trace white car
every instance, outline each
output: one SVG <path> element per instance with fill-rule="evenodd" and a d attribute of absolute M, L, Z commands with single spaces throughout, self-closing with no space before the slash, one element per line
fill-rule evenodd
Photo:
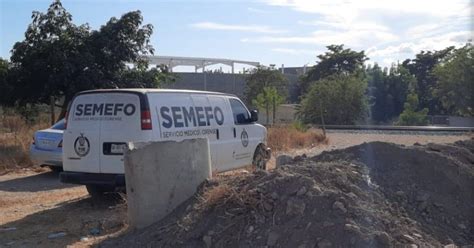
<path fill-rule="evenodd" d="M 60 175 L 60 181 L 67 183 L 85 184 L 90 194 L 103 193 L 125 185 L 124 173 L 123 154 L 127 142 L 150 141 L 180 140 L 201 137 L 209 138 L 212 169 L 216 171 L 226 171 L 252 164 L 263 169 L 271 154 L 266 145 L 267 131 L 265 127 L 257 123 L 257 111 L 250 111 L 236 96 L 223 93 L 183 90 L 145 89 L 114 89 L 112 90 L 95 90 L 82 92 L 76 95 L 71 103 L 66 119 L 67 127 L 64 134 L 63 171 Z"/>
<path fill-rule="evenodd" d="M 36 131 L 33 137 L 33 141 L 30 147 L 30 159 L 36 164 L 42 166 L 46 166 L 50 167 L 54 171 L 62 171 L 62 165 L 63 167 L 62 157 L 63 132 L 65 128 L 65 121 L 66 120 L 62 119 L 51 127 L 47 129 Z"/>

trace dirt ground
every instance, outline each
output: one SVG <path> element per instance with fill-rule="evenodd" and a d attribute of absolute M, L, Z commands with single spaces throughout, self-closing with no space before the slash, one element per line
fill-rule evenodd
<path fill-rule="evenodd" d="M 317 146 L 294 150 L 287 152 L 277 152 L 272 154 L 272 158 L 269 162 L 269 168 L 275 168 L 275 158 L 279 155 L 286 154 L 291 156 L 295 156 L 305 154 L 308 156 L 314 156 L 319 154 L 324 151 L 328 151 L 337 149 L 341 149 L 361 144 L 365 142 L 372 142 L 376 141 L 393 143 L 403 145 L 412 145 L 416 143 L 422 144 L 435 143 L 453 143 L 459 140 L 468 139 L 474 137 L 472 134 L 458 135 L 434 135 L 430 134 L 426 135 L 400 134 L 364 133 L 349 133 L 333 131 L 327 134 L 328 140 L 327 144 L 322 143 L 317 145 Z"/>
<path fill-rule="evenodd" d="M 58 174 L 45 169 L 41 170 L 24 170 L 0 176 L 0 247 L 64 247 L 68 246 L 77 247 L 87 247 L 105 238 L 110 234 L 123 230 L 125 226 L 124 219 L 126 209 L 124 202 L 114 195 L 103 200 L 94 200 L 89 197 L 84 186 L 61 184 L 58 180 Z"/>
<path fill-rule="evenodd" d="M 391 143 L 373 142 L 329 152 L 310 158 L 297 157 L 270 172 L 260 171 L 229 176 L 219 176 L 204 184 L 196 196 L 163 220 L 151 226 L 102 243 L 106 247 L 442 247 L 446 245 L 472 247 L 474 241 L 474 139 L 448 145 L 434 144 L 410 146 L 402 146 Z"/>
<path fill-rule="evenodd" d="M 101 246 L 108 244 L 105 240 L 123 236 L 127 228 L 125 221 L 126 203 L 115 196 L 111 196 L 103 200 L 95 200 L 90 198 L 83 186 L 66 185 L 58 182 L 57 175 L 47 170 L 35 170 L 27 169 L 0 176 L 0 247 L 86 247 L 100 244 Z M 421 144 L 432 143 L 451 143 L 457 140 L 470 139 L 470 136 L 396 135 L 368 134 L 352 134 L 330 133 L 328 145 L 323 145 L 309 149 L 297 150 L 289 153 L 294 156 L 305 153 L 309 156 L 317 155 L 324 151 L 339 149 L 371 141 L 387 141 L 399 144 L 412 145 L 416 142 Z M 320 201 L 321 205 L 315 211 L 325 211 L 325 208 L 332 209 L 328 204 L 330 200 L 346 197 L 341 201 L 348 211 L 352 211 L 350 207 L 344 204 L 349 204 L 347 197 L 336 191 L 329 199 Z M 471 230 L 474 222 L 464 223 L 457 223 L 459 216 L 451 222 Z M 271 207 L 286 212 L 287 202 L 281 202 L 274 200 L 274 204 L 279 203 L 283 205 Z M 428 232 L 414 228 L 408 235 L 413 238 L 413 233 L 423 235 Z M 294 203 L 290 203 L 292 210 L 298 212 L 298 199 Z M 388 202 L 389 198 L 379 198 L 371 195 L 366 199 L 374 199 Z M 392 205 L 368 205 L 373 208 L 386 208 Z M 223 180 L 239 180 L 240 176 L 231 176 Z M 263 244 L 267 241 L 268 237 L 262 233 L 261 237 Z M 250 225 L 254 230 L 250 233 L 257 232 L 258 224 Z M 202 246 L 202 236 L 196 237 L 198 244 Z M 247 239 L 247 234 L 239 233 L 241 239 Z M 216 236 L 212 232 L 205 236 L 210 236 L 212 241 Z M 259 174 L 253 175 L 252 180 L 258 180 Z M 423 240 L 431 241 L 436 240 L 423 236 Z M 390 240 L 394 239 L 392 233 L 387 232 Z M 385 234 L 380 234 L 382 239 L 386 238 Z M 232 214 L 232 210 L 222 215 Z M 275 219 L 275 223 L 280 223 L 281 220 Z M 358 227 L 364 226 L 356 221 Z M 243 180 L 241 187 L 248 181 Z M 338 220 L 343 217 L 336 215 Z M 220 194 L 225 195 L 225 189 Z M 338 221 L 331 221 L 328 225 Z M 259 176 L 267 177 L 267 174 Z M 315 221 L 310 225 L 316 225 Z M 299 229 L 301 224 L 296 225 Z"/>

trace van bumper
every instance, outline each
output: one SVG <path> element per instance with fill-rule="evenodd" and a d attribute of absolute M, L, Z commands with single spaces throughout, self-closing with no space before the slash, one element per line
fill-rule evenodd
<path fill-rule="evenodd" d="M 65 171 L 60 173 L 60 181 L 63 183 L 77 184 L 88 185 L 107 185 L 119 187 L 125 186 L 125 178 L 124 174 L 112 174 L 90 173 L 89 173 Z"/>

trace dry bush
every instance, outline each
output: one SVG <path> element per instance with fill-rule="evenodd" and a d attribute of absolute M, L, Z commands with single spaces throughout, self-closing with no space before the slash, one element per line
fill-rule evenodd
<path fill-rule="evenodd" d="M 9 116 L 4 116 L 2 119 L 2 127 L 8 131 L 8 132 L 13 133 L 20 131 L 22 127 L 23 127 L 27 124 L 26 123 L 22 117 L 18 115 L 11 115 Z"/>
<path fill-rule="evenodd" d="M 33 138 L 34 132 L 48 127 L 49 123 L 40 120 L 38 123 L 28 125 L 19 115 L 10 115 L 8 116 L 3 116 L 1 120 L 0 133 L 0 173 L 17 168 L 28 167 L 33 165 L 29 157 L 29 148 Z"/>
<path fill-rule="evenodd" d="M 274 151 L 287 151 L 293 149 L 299 149 L 304 148 L 313 147 L 320 143 L 327 143 L 327 139 L 320 130 L 313 129 L 309 129 L 305 131 L 298 129 L 293 126 L 276 126 L 268 128 L 268 146 Z"/>

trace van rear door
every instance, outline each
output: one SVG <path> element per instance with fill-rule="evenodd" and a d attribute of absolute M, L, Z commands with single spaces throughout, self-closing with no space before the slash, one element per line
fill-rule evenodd
<path fill-rule="evenodd" d="M 86 94 L 75 97 L 69 110 L 68 121 L 63 140 L 63 167 L 65 171 L 74 171 L 96 173 L 100 173 L 100 155 L 101 151 L 100 134 L 100 121 L 95 119 L 92 113 L 96 111 L 94 108 L 95 105 L 103 102 L 103 97 L 99 94 Z"/>
<path fill-rule="evenodd" d="M 124 173 L 123 153 L 127 142 L 142 141 L 146 141 L 152 137 L 151 132 L 151 128 L 142 131 L 141 118 L 141 113 L 142 109 L 148 109 L 147 101 L 143 101 L 145 106 L 141 107 L 140 98 L 146 99 L 146 95 L 139 93 L 132 92 L 128 93 L 120 93 L 112 91 L 102 94 L 102 102 L 104 105 L 104 111 L 101 117 L 100 134 L 100 165 L 101 173 L 120 174 Z"/>

